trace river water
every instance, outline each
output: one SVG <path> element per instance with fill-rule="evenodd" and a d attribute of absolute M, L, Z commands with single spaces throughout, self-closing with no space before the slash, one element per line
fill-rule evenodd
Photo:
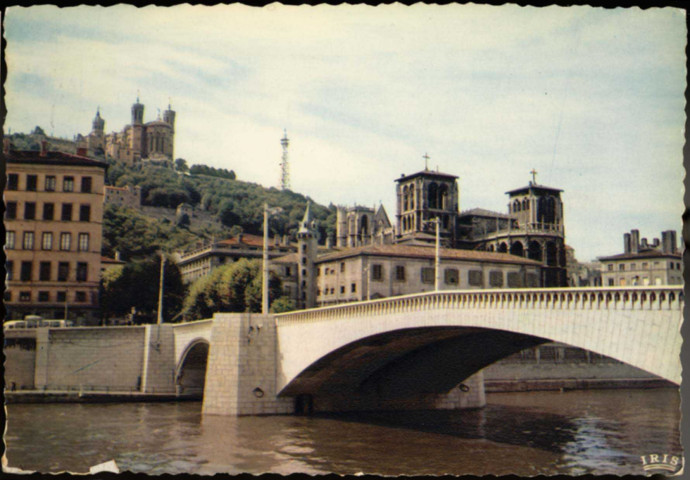
<path fill-rule="evenodd" d="M 640 456 L 655 453 L 681 454 L 679 426 L 680 417 L 678 389 L 667 388 L 647 390 L 608 390 L 487 394 L 488 406 L 480 410 L 394 413 L 367 413 L 303 417 L 294 416 L 234 417 L 202 416 L 200 402 L 168 403 L 8 405 L 7 456 L 10 466 L 44 472 L 88 472 L 89 467 L 114 458 L 120 469 L 153 474 L 174 473 L 321 473 L 400 475 L 451 474 L 516 474 L 522 476 L 541 474 L 643 474 Z"/>

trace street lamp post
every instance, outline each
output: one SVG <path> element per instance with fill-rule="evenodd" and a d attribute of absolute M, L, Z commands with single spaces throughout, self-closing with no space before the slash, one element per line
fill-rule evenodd
<path fill-rule="evenodd" d="M 268 218 L 272 215 L 282 212 L 282 208 L 279 207 L 269 208 L 267 202 L 264 205 L 263 232 L 263 264 L 262 287 L 262 314 L 267 314 L 269 309 L 268 281 L 269 273 L 268 240 Z"/>

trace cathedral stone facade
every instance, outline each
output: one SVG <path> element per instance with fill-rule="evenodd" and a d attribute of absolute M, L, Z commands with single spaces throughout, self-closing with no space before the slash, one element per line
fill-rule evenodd
<path fill-rule="evenodd" d="M 155 120 L 144 124 L 144 106 L 138 99 L 131 107 L 131 124 L 127 125 L 119 132 L 105 133 L 105 122 L 98 110 L 92 124 L 92 131 L 85 137 L 80 136 L 77 141 L 87 149 L 90 154 L 95 155 L 101 154 L 107 157 L 125 162 L 130 165 L 145 161 L 164 163 L 173 161 L 174 157 L 175 113 L 170 106 Z"/>

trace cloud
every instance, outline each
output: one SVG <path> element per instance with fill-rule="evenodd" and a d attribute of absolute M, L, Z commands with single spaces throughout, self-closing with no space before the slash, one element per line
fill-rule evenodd
<path fill-rule="evenodd" d="M 98 105 L 110 132 L 130 123 L 130 108 L 139 90 L 148 121 L 171 100 L 177 112 L 176 157 L 235 170 L 240 178 L 270 186 L 278 183 L 282 129 L 289 130 L 292 186 L 320 202 L 370 205 L 381 201 L 394 217 L 394 178 L 423 168 L 422 154 L 429 151 L 431 166 L 459 176 L 462 209 L 478 206 L 505 211 L 505 191 L 526 183 L 532 168 L 539 170 L 539 181 L 565 190 L 568 241 L 584 259 L 618 250 L 621 233 L 637 226 L 649 236 L 678 225 L 681 192 L 674 187 L 682 176 L 685 70 L 685 27 L 683 11 L 671 9 L 614 9 L 461 5 L 297 7 L 274 4 L 262 9 L 238 5 L 155 7 L 11 7 L 6 15 L 8 127 L 21 132 L 52 123 L 55 134 L 68 137 L 88 131 Z"/>

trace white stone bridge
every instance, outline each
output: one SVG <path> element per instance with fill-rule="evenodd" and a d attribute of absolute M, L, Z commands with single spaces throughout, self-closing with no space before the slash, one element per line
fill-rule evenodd
<path fill-rule="evenodd" d="M 296 404 L 307 409 L 338 410 L 357 408 L 400 408 L 480 406 L 483 402 L 483 389 L 472 397 L 453 388 L 461 383 L 480 388 L 482 379 L 472 381 L 472 375 L 491 363 L 528 347 L 553 340 L 607 356 L 647 371 L 676 384 L 681 380 L 680 350 L 682 341 L 680 333 L 684 301 L 682 286 L 646 287 L 479 290 L 434 292 L 353 303 L 276 315 L 218 314 L 213 318 L 203 412 L 214 414 L 288 413 L 294 410 Z M 181 345 L 176 351 L 190 351 Z M 177 365 L 186 362 L 183 355 Z"/>

